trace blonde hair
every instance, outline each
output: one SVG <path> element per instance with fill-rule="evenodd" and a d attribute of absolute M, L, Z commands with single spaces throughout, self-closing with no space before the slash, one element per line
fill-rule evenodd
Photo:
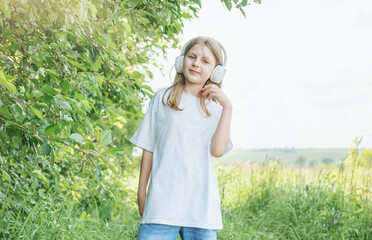
<path fill-rule="evenodd" d="M 179 104 L 182 96 L 182 92 L 183 92 L 186 86 L 186 81 L 185 77 L 183 73 L 176 73 L 174 81 L 172 85 L 166 89 L 162 99 L 163 104 L 168 106 L 178 111 L 182 111 L 184 110 L 179 108 Z M 199 36 L 191 40 L 189 44 L 185 47 L 184 55 L 186 56 L 189 50 L 194 46 L 198 44 L 208 47 L 211 52 L 212 52 L 216 59 L 216 65 L 223 65 L 223 57 L 222 50 L 221 46 L 219 42 L 211 38 L 203 36 Z M 203 96 L 199 92 L 200 103 L 201 107 L 208 117 L 211 116 L 206 106 L 205 102 L 209 95 Z M 217 85 L 220 89 L 222 86 L 222 81 L 217 84 L 211 82 L 209 78 L 206 85 L 213 84 Z M 167 99 L 167 105 L 164 101 L 164 98 L 168 90 L 172 90 L 171 91 Z M 211 97 L 214 102 L 217 102 L 215 98 Z"/>

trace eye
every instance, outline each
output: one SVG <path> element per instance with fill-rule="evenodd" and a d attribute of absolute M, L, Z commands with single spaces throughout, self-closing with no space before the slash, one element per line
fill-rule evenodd
<path fill-rule="evenodd" d="M 194 58 L 194 56 L 190 55 L 187 56 L 190 58 Z"/>
<path fill-rule="evenodd" d="M 206 60 L 204 60 L 204 63 L 208 64 L 210 63 Z"/>

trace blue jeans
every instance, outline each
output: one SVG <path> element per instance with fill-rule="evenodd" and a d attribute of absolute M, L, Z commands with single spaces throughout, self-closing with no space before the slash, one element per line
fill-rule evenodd
<path fill-rule="evenodd" d="M 182 240 L 217 240 L 217 230 L 188 227 L 175 226 L 159 224 L 141 224 L 138 236 L 138 240 L 176 240 L 179 233 Z"/>

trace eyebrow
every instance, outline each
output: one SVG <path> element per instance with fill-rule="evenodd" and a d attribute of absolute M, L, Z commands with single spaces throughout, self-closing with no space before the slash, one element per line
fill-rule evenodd
<path fill-rule="evenodd" d="M 202 56 L 202 58 L 203 58 L 210 61 L 211 59 L 210 58 L 206 56 Z M 190 54 L 196 55 L 196 54 L 190 51 L 187 53 Z"/>

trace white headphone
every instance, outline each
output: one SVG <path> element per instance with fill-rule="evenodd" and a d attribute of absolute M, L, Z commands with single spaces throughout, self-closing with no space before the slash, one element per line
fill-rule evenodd
<path fill-rule="evenodd" d="M 219 44 L 221 47 L 224 53 L 224 61 L 223 65 L 217 65 L 214 69 L 211 75 L 210 80 L 215 83 L 220 83 L 223 79 L 226 73 L 226 69 L 227 57 L 226 51 L 222 45 L 220 44 Z M 175 62 L 175 68 L 178 74 L 183 72 L 183 67 L 185 50 L 189 44 L 193 39 L 191 39 L 184 45 L 179 56 L 176 57 Z"/>

